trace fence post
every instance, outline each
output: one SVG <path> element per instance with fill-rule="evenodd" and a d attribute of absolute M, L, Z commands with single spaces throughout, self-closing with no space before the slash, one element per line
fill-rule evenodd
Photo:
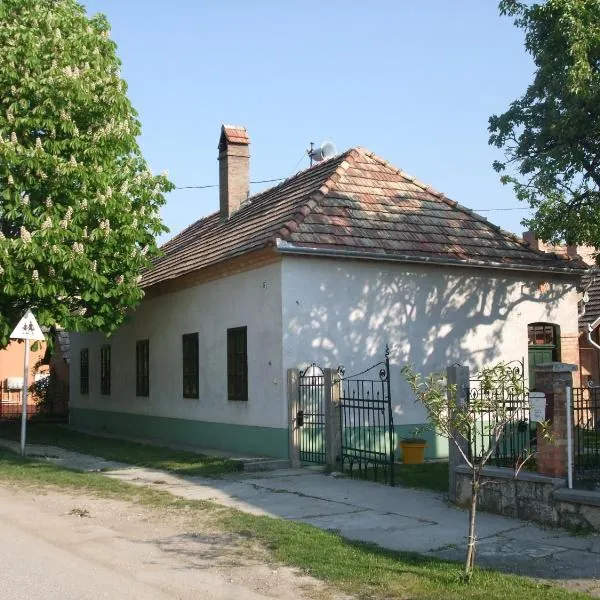
<path fill-rule="evenodd" d="M 323 370 L 324 376 L 325 432 L 324 440 L 325 444 L 326 459 L 325 462 L 328 469 L 334 471 L 340 468 L 341 450 L 341 418 L 339 405 L 340 401 L 340 385 L 339 376 L 337 370 L 327 368 Z"/>
<path fill-rule="evenodd" d="M 451 395 L 455 385 L 456 395 L 455 401 L 458 408 L 465 406 L 468 402 L 469 398 L 469 383 L 470 375 L 469 368 L 465 366 L 454 365 L 447 368 L 448 397 L 449 403 L 451 399 Z M 457 498 L 457 479 L 455 469 L 458 465 L 464 464 L 464 459 L 452 440 L 453 439 L 449 439 L 449 498 L 451 502 L 455 502 Z M 454 431 L 453 434 L 464 453 L 468 456 L 469 452 L 469 441 Z"/>
<path fill-rule="evenodd" d="M 296 425 L 296 416 L 299 409 L 299 369 L 288 369 L 287 376 L 288 412 L 289 436 L 289 456 L 292 468 L 296 468 L 300 467 L 300 455 L 299 451 L 300 447 L 300 429 Z"/>
<path fill-rule="evenodd" d="M 542 474 L 559 478 L 566 477 L 568 470 L 568 424 L 571 420 L 567 413 L 567 387 L 572 389 L 573 383 L 572 373 L 577 371 L 577 365 L 554 362 L 535 365 L 535 372 L 536 390 L 546 393 L 546 419 L 550 421 L 551 440 L 546 440 L 541 434 L 540 424 L 537 428 L 537 452 L 536 457 L 537 471 Z"/>

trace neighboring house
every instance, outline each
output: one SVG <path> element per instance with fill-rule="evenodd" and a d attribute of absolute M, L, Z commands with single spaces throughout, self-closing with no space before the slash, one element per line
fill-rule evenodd
<path fill-rule="evenodd" d="M 355 148 L 294 175 L 277 186 L 249 198 L 249 140 L 244 128 L 223 126 L 219 145 L 220 211 L 194 223 L 163 246 L 164 254 L 143 277 L 146 298 L 121 328 L 110 339 L 99 333 L 71 335 L 71 423 L 78 427 L 191 443 L 202 446 L 280 457 L 288 456 L 289 416 L 286 379 L 288 368 L 305 368 L 313 362 L 322 367 L 344 366 L 348 376 L 382 360 L 386 344 L 391 348 L 391 384 L 397 435 L 409 433 L 427 420 L 421 407 L 415 404 L 399 372 L 407 362 L 425 374 L 458 362 L 476 369 L 497 361 L 527 358 L 529 324 L 550 323 L 562 340 L 577 339 L 577 288 L 584 265 L 579 261 L 553 256 L 538 251 L 364 149 Z M 431 439 L 430 456 L 442 456 L 448 451 L 444 441 Z"/>
<path fill-rule="evenodd" d="M 0 352 L 0 417 L 5 417 L 11 414 L 20 412 L 20 407 L 24 373 L 24 342 L 12 341 Z M 30 351 L 30 357 L 28 379 L 28 385 L 33 384 L 36 380 L 49 375 L 49 366 L 41 364 L 46 351 L 46 343 L 40 343 L 35 351 Z M 31 396 L 28 400 L 28 405 L 35 405 L 35 399 Z"/>
<path fill-rule="evenodd" d="M 590 380 L 596 384 L 600 383 L 600 351 L 588 342 L 588 325 L 594 322 L 600 315 L 600 277 L 597 271 L 595 259 L 597 250 L 589 246 L 557 245 L 546 244 L 537 239 L 531 230 L 523 233 L 523 238 L 535 249 L 560 256 L 582 260 L 588 267 L 588 272 L 582 277 L 580 291 L 578 311 L 579 315 L 579 334 L 578 339 L 555 338 L 552 330 L 542 327 L 537 327 L 530 337 L 529 344 L 530 366 L 539 362 L 559 359 L 578 366 L 578 372 L 574 373 L 574 386 L 587 385 Z M 597 327 L 592 334 L 594 341 L 599 344 L 599 331 Z"/>
<path fill-rule="evenodd" d="M 35 350 L 30 351 L 28 382 L 29 386 L 38 381 L 53 375 L 53 392 L 52 405 L 62 414 L 66 414 L 69 397 L 69 333 L 64 331 L 57 331 L 54 340 L 54 351 L 49 355 L 46 342 L 40 342 Z M 24 342 L 11 341 L 6 348 L 0 350 L 0 418 L 13 418 L 21 412 L 21 401 L 24 370 Z M 28 407 L 34 407 L 38 399 L 31 393 L 28 397 Z M 30 415 L 35 413 L 30 409 Z"/>

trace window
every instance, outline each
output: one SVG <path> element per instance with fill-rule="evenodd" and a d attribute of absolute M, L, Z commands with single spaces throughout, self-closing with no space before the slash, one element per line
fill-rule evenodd
<path fill-rule="evenodd" d="M 111 391 L 111 349 L 110 345 L 103 345 L 100 350 L 100 386 L 102 395 L 110 395 Z"/>
<path fill-rule="evenodd" d="M 183 367 L 183 398 L 199 398 L 199 368 L 198 333 L 191 333 L 182 335 Z"/>
<path fill-rule="evenodd" d="M 535 345 L 555 345 L 555 329 L 554 325 L 546 323 L 536 323 L 528 325 L 528 342 L 530 346 Z"/>
<path fill-rule="evenodd" d="M 140 396 L 145 397 L 149 396 L 149 339 L 136 341 L 136 396 Z"/>
<path fill-rule="evenodd" d="M 532 323 L 528 325 L 528 353 L 529 375 L 529 388 L 535 390 L 535 378 L 536 374 L 535 369 L 536 365 L 556 361 L 560 361 L 560 331 L 557 325 L 550 323 Z"/>
<path fill-rule="evenodd" d="M 86 347 L 80 351 L 80 392 L 83 396 L 89 394 L 89 351 Z"/>
<path fill-rule="evenodd" d="M 248 401 L 248 381 L 247 358 L 247 327 L 227 329 L 227 365 L 228 387 L 228 400 Z"/>

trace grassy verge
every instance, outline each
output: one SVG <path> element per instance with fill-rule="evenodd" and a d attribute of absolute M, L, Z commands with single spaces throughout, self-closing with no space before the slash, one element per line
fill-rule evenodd
<path fill-rule="evenodd" d="M 182 500 L 164 492 L 112 480 L 100 474 L 68 471 L 48 463 L 23 459 L 8 451 L 0 450 L 0 483 L 13 483 L 38 486 L 55 486 L 139 503 L 149 507 L 179 509 L 185 509 L 187 515 L 197 510 L 204 517 L 208 516 L 221 528 L 253 539 L 269 550 L 275 560 L 299 568 L 303 571 L 332 584 L 341 590 L 362 599 L 422 599 L 445 598 L 452 600 L 466 599 L 505 600 L 509 598 L 525 597 L 529 600 L 553 599 L 562 600 L 588 597 L 523 578 L 477 568 L 472 584 L 468 585 L 459 582 L 460 564 L 408 553 L 387 551 L 372 545 L 350 542 L 333 533 L 320 530 L 310 526 L 279 519 L 253 516 L 208 502 Z"/>
<path fill-rule="evenodd" d="M 413 465 L 407 465 L 399 463 L 394 463 L 394 481 L 395 485 L 425 489 L 437 492 L 448 492 L 448 479 L 449 475 L 447 462 L 430 462 L 426 463 Z M 386 483 L 387 471 L 381 467 L 377 469 L 370 468 L 359 472 L 355 470 L 351 476 L 357 478 L 365 479 L 371 481 Z"/>
<path fill-rule="evenodd" d="M 241 470 L 243 465 L 238 461 L 220 457 L 210 456 L 158 446 L 82 433 L 58 425 L 39 423 L 28 424 L 27 443 L 53 445 L 64 449 L 88 454 L 110 460 L 187 475 L 210 475 Z M 18 424 L 1 424 L 0 429 L 0 438 L 18 440 L 20 433 Z"/>

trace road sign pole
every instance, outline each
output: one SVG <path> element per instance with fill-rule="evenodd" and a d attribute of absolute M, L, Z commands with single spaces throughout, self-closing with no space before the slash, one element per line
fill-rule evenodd
<path fill-rule="evenodd" d="M 21 432 L 20 447 L 22 456 L 25 456 L 26 435 L 27 413 L 28 388 L 29 372 L 29 352 L 30 340 L 25 339 L 24 370 L 23 384 L 22 401 L 22 413 Z"/>

